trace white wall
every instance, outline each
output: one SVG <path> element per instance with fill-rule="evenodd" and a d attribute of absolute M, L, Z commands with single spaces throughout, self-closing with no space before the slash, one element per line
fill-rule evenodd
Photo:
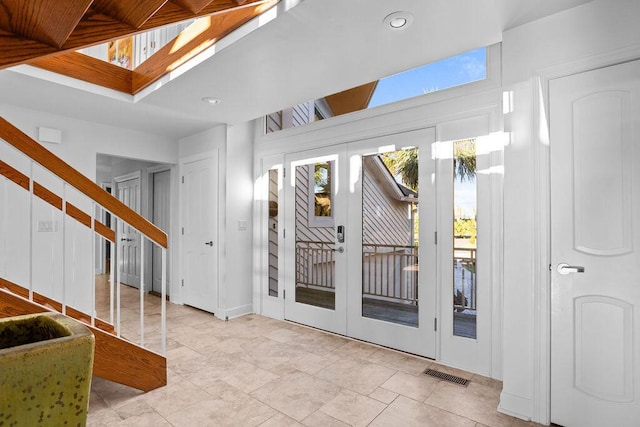
<path fill-rule="evenodd" d="M 230 318 L 253 312 L 252 277 L 253 260 L 252 255 L 253 248 L 252 227 L 253 195 L 253 123 L 243 123 L 227 127 L 227 148 L 226 165 L 227 163 L 225 205 L 227 222 L 226 227 L 226 243 L 224 289 L 221 294 L 227 316 Z"/>
<path fill-rule="evenodd" d="M 222 125 L 183 139 L 179 143 L 179 159 L 217 150 L 219 158 L 219 208 L 218 212 L 219 224 L 218 228 L 219 268 L 217 284 L 219 288 L 219 297 L 217 317 L 224 319 L 234 317 L 253 312 L 252 301 L 252 280 L 251 276 L 253 263 L 252 249 L 253 169 L 253 122 L 228 126 Z M 246 222 L 246 230 L 239 230 L 240 222 Z"/>
<path fill-rule="evenodd" d="M 94 272 L 91 268 L 92 236 L 89 230 L 72 219 L 64 219 L 64 238 L 62 233 L 63 221 L 61 212 L 38 199 L 34 198 L 33 223 L 33 257 L 29 257 L 29 200 L 11 183 L 4 182 L 0 187 L 0 231 L 2 242 L 0 250 L 4 256 L 0 262 L 0 274 L 27 287 L 31 275 L 35 290 L 55 297 L 79 309 L 89 312 Z M 0 115 L 32 138 L 37 139 L 37 129 L 41 126 L 62 130 L 62 144 L 43 144 L 51 151 L 93 180 L 96 176 L 96 153 L 107 153 L 115 156 L 145 159 L 156 162 L 173 163 L 177 161 L 177 143 L 169 138 L 75 119 L 4 104 L 0 104 Z M 0 148 L 2 159 L 17 167 L 24 173 L 28 173 L 29 166 L 27 161 L 2 142 Z M 35 179 L 63 197 L 62 183 L 41 169 L 36 168 Z M 65 197 L 87 213 L 91 213 L 91 203 L 86 197 L 68 188 Z M 51 222 L 55 228 L 49 232 L 38 232 L 38 222 Z M 63 244 L 67 249 L 64 271 L 62 265 Z M 16 226 L 21 220 L 23 227 Z"/>
<path fill-rule="evenodd" d="M 511 93 L 511 112 L 505 116 L 505 130 L 511 133 L 510 145 L 505 149 L 504 226 L 504 383 L 500 406 L 501 411 L 543 423 L 549 423 L 549 348 L 548 343 L 550 290 L 549 285 L 548 172 L 546 168 L 549 152 L 548 129 L 545 110 L 548 106 L 544 79 L 584 71 L 639 57 L 640 47 L 640 26 L 637 22 L 640 12 L 640 2 L 633 0 L 597 0 L 587 4 L 505 32 L 503 38 L 503 76 L 504 90 Z"/>

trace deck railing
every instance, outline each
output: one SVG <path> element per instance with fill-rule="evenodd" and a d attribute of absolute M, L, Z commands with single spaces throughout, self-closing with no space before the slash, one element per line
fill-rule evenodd
<path fill-rule="evenodd" d="M 383 245 L 375 244 L 363 245 L 362 284 L 362 290 L 363 296 L 386 300 L 413 304 L 417 305 L 418 301 L 418 246 Z"/>
<path fill-rule="evenodd" d="M 311 241 L 296 241 L 296 284 L 315 289 L 333 291 L 335 286 L 334 280 L 335 266 L 335 245 L 333 242 Z"/>
<path fill-rule="evenodd" d="M 366 244 L 363 247 L 362 270 L 362 293 L 364 297 L 418 305 L 418 246 Z M 333 242 L 310 241 L 296 241 L 296 284 L 310 288 L 334 292 L 335 251 Z M 459 312 L 466 310 L 477 310 L 476 248 L 455 247 L 453 259 L 454 277 L 454 287 L 453 291 L 454 309 Z"/>
<path fill-rule="evenodd" d="M 467 310 L 476 310 L 477 300 L 476 267 L 476 248 L 472 248 L 454 247 L 453 267 L 454 269 L 454 310 L 460 312 Z"/>

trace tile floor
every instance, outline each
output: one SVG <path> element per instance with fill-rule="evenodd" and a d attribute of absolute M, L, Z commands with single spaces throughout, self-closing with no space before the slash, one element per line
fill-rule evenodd
<path fill-rule="evenodd" d="M 520 426 L 535 425 L 496 412 L 501 382 L 440 366 L 432 361 L 323 332 L 292 323 L 255 315 L 245 316 L 225 322 L 209 314 L 189 307 L 168 304 L 167 319 L 168 386 L 146 393 L 97 378 L 93 380 L 88 419 L 88 426 L 410 426 Z M 428 366 L 471 379 L 467 388 L 425 376 L 423 372 Z"/>

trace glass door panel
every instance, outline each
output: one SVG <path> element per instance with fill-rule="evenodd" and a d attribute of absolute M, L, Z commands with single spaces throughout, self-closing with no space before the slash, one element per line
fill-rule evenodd
<path fill-rule="evenodd" d="M 453 222 L 453 334 L 457 336 L 475 339 L 477 335 L 476 321 L 477 315 L 477 291 L 476 270 L 477 236 L 477 196 L 476 173 L 476 144 L 475 139 L 469 139 L 454 142 L 453 189 Z"/>
<path fill-rule="evenodd" d="M 286 205 L 285 210 L 285 318 L 329 331 L 346 334 L 346 243 L 343 234 L 338 233 L 339 228 L 343 230 L 346 219 L 346 180 L 342 179 L 346 172 L 345 147 L 339 146 L 288 155 L 286 159 L 285 194 Z"/>
<path fill-rule="evenodd" d="M 295 167 L 295 248 L 296 252 L 295 263 L 295 302 L 335 310 L 335 219 L 332 213 L 332 203 L 333 161 L 322 161 Z"/>
<path fill-rule="evenodd" d="M 418 171 L 418 148 L 362 156 L 362 316 L 418 328 L 419 321 L 418 292 L 419 275 L 418 260 Z"/>
<path fill-rule="evenodd" d="M 352 143 L 349 148 L 350 179 L 349 188 L 349 231 L 349 286 L 348 335 L 353 337 L 428 357 L 435 357 L 436 259 L 435 235 L 436 221 L 435 162 L 431 155 L 431 147 L 435 139 L 434 129 L 424 129 Z"/>

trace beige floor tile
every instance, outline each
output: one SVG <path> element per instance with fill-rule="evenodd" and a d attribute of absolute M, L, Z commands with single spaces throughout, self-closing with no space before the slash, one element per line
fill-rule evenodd
<path fill-rule="evenodd" d="M 216 352 L 210 354 L 204 360 L 197 370 L 190 371 L 182 374 L 183 378 L 191 382 L 197 386 L 204 388 L 210 385 L 215 381 L 228 376 L 234 372 L 238 367 L 238 360 L 232 356 L 224 353 Z"/>
<path fill-rule="evenodd" d="M 320 411 L 316 411 L 303 420 L 302 424 L 309 427 L 347 427 L 348 425 Z"/>
<path fill-rule="evenodd" d="M 267 338 L 283 343 L 285 343 L 293 341 L 301 336 L 301 333 L 295 331 L 287 328 L 282 327 L 275 330 L 266 335 Z"/>
<path fill-rule="evenodd" d="M 100 410 L 90 410 L 87 416 L 87 427 L 111 427 L 121 422 L 122 420 L 119 416 L 113 409 L 108 408 L 104 408 Z"/>
<path fill-rule="evenodd" d="M 283 414 L 279 412 L 260 425 L 260 427 L 301 427 L 302 424 Z"/>
<path fill-rule="evenodd" d="M 367 343 L 359 341 L 354 340 L 350 340 L 337 348 L 332 352 L 336 355 L 362 359 L 368 361 L 372 354 L 381 349 L 380 347 Z"/>
<path fill-rule="evenodd" d="M 262 402 L 298 421 L 302 420 L 334 398 L 340 391 L 339 387 L 329 382 L 318 379 L 302 372 L 298 372 L 284 376 L 273 381 L 256 390 L 252 395 Z"/>
<path fill-rule="evenodd" d="M 277 378 L 278 376 L 270 372 L 243 361 L 239 360 L 236 363 L 232 371 L 226 376 L 222 378 L 222 380 L 244 392 L 249 393 L 259 388 Z"/>
<path fill-rule="evenodd" d="M 402 371 L 410 374 L 417 375 L 425 371 L 433 362 L 432 360 L 406 354 L 396 351 L 382 348 L 375 351 L 368 359 L 368 361 Z"/>
<path fill-rule="evenodd" d="M 381 402 L 348 390 L 344 390 L 319 410 L 329 415 L 352 426 L 367 426 L 378 414 L 384 410 L 387 406 Z"/>
<path fill-rule="evenodd" d="M 441 381 L 436 389 L 425 402 L 426 403 L 468 418 L 494 427 L 509 426 L 513 422 L 513 418 L 497 412 L 500 392 L 496 389 L 472 382 L 466 387 Z"/>
<path fill-rule="evenodd" d="M 212 398 L 202 400 L 168 416 L 167 419 L 173 426 L 241 426 L 248 427 L 257 426 L 265 422 L 276 413 L 273 409 L 253 399 L 247 398 L 243 398 L 235 400 L 227 400 Z"/>
<path fill-rule="evenodd" d="M 332 354 L 320 355 L 306 352 L 302 352 L 287 362 L 287 365 L 297 370 L 310 374 L 315 374 L 320 370 L 340 360 L 339 357 Z"/>
<path fill-rule="evenodd" d="M 116 426 L 121 427 L 127 426 L 136 427 L 164 427 L 166 426 L 171 427 L 170 423 L 156 412 L 146 413 L 132 416 L 123 420 L 119 422 Z"/>
<path fill-rule="evenodd" d="M 291 360 L 293 358 L 302 354 L 307 353 L 283 343 L 263 337 L 259 337 L 243 346 L 242 352 L 240 354 L 241 359 L 253 364 L 263 369 L 268 370 L 272 369 Z"/>
<path fill-rule="evenodd" d="M 140 398 L 144 402 L 165 418 L 169 415 L 173 413 L 181 410 L 196 402 L 200 401 L 210 396 L 201 388 L 196 386 L 188 381 L 184 381 L 166 386 L 149 392 Z"/>
<path fill-rule="evenodd" d="M 97 377 L 93 377 L 92 382 L 92 390 L 94 391 L 106 402 L 109 407 L 113 408 L 141 397 L 145 395 L 143 392 L 126 386 L 108 381 Z"/>
<path fill-rule="evenodd" d="M 378 388 L 368 395 L 373 398 L 379 401 L 388 405 L 399 396 L 399 394 L 383 388 Z"/>
<path fill-rule="evenodd" d="M 486 377 L 481 375 L 475 374 L 471 379 L 472 382 L 486 386 L 491 387 L 499 391 L 500 392 L 502 391 L 503 385 L 502 381 Z"/>
<path fill-rule="evenodd" d="M 369 425 L 373 427 L 393 427 L 397 426 L 408 427 L 475 427 L 475 422 L 465 418 L 402 396 L 400 396 Z"/>
<path fill-rule="evenodd" d="M 425 401 L 436 388 L 439 382 L 440 381 L 424 375 L 418 376 L 412 375 L 402 372 L 398 372 L 380 386 L 381 388 L 386 389 L 418 401 Z"/>
<path fill-rule="evenodd" d="M 366 395 L 372 392 L 397 372 L 389 368 L 374 364 L 361 360 L 346 358 L 330 365 L 316 373 L 315 376 L 356 392 Z"/>

